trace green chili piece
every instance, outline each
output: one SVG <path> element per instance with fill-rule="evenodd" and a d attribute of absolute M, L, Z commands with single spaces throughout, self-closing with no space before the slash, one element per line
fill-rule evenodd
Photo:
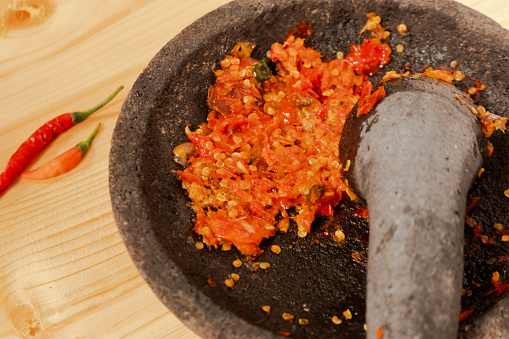
<path fill-rule="evenodd" d="M 258 82 L 261 82 L 270 79 L 271 75 L 271 72 L 269 67 L 268 66 L 267 62 L 271 62 L 269 58 L 265 57 L 266 58 L 261 59 L 259 63 L 253 65 L 253 69 L 255 77 Z"/>

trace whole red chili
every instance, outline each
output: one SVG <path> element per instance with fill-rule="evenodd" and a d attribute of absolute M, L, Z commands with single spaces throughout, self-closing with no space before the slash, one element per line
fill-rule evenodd
<path fill-rule="evenodd" d="M 30 163 L 41 150 L 52 140 L 55 135 L 63 132 L 72 126 L 82 121 L 114 98 L 119 91 L 124 88 L 121 86 L 106 99 L 93 108 L 89 110 L 81 112 L 65 113 L 53 119 L 42 126 L 33 133 L 18 149 L 10 158 L 4 170 L 0 175 L 0 192 L 2 191 L 16 179 Z"/>
<path fill-rule="evenodd" d="M 36 180 L 42 180 L 54 177 L 67 172 L 71 170 L 77 166 L 81 160 L 82 156 L 84 155 L 98 131 L 101 125 L 99 123 L 98 125 L 88 139 L 79 143 L 65 152 L 61 154 L 46 164 L 32 171 L 25 172 L 20 176 L 25 179 Z"/>

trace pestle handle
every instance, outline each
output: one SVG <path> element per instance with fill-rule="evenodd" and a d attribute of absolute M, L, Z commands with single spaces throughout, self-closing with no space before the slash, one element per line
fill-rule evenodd
<path fill-rule="evenodd" d="M 454 87 L 432 79 L 405 79 L 387 87 L 387 97 L 380 102 L 361 127 L 357 152 L 350 173 L 359 194 L 366 200 L 370 215 L 370 236 L 367 283 L 367 310 L 368 338 L 376 338 L 376 330 L 382 325 L 386 338 L 456 338 L 462 285 L 464 217 L 467 193 L 482 163 L 480 126 L 469 109 L 454 99 Z"/>

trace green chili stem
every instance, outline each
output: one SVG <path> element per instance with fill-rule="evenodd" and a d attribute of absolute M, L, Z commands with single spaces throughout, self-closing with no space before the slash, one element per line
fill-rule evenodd
<path fill-rule="evenodd" d="M 100 128 L 101 124 L 99 123 L 95 129 L 86 141 L 83 141 L 79 143 L 74 147 L 77 147 L 82 153 L 83 156 L 88 149 L 92 141 Z"/>
<path fill-rule="evenodd" d="M 124 87 L 123 85 L 118 88 L 107 98 L 96 106 L 86 111 L 81 112 L 77 112 L 71 113 L 72 119 L 74 124 L 76 124 L 82 121 L 96 111 L 112 100 L 123 88 Z"/>

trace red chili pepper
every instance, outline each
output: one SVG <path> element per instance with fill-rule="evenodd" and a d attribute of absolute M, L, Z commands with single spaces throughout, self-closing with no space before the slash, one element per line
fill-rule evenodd
<path fill-rule="evenodd" d="M 64 132 L 70 127 L 82 121 L 114 98 L 119 91 L 124 88 L 121 86 L 106 99 L 93 108 L 89 110 L 81 112 L 65 113 L 53 119 L 42 126 L 33 133 L 18 149 L 10 158 L 4 170 L 0 175 L 0 192 L 2 191 L 16 179 L 30 163 L 41 150 L 53 139 L 54 135 Z"/>
<path fill-rule="evenodd" d="M 99 124 L 86 141 L 81 142 L 67 151 L 61 154 L 46 164 L 32 171 L 25 172 L 20 176 L 25 179 L 36 180 L 41 180 L 51 178 L 67 172 L 76 167 L 87 150 L 98 131 L 101 125 Z"/>

